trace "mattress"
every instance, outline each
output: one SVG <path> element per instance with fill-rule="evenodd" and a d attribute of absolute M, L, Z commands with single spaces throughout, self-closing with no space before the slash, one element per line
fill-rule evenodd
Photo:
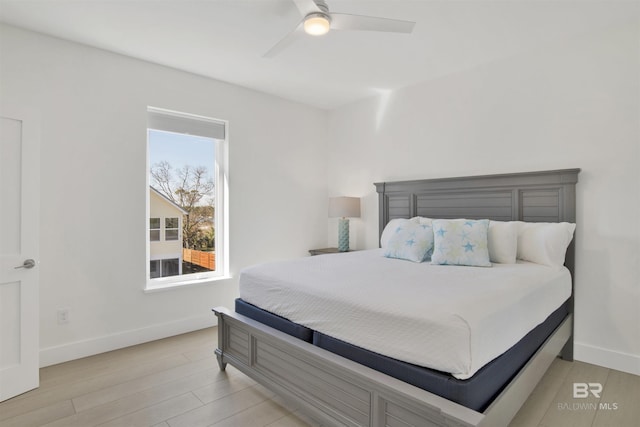
<path fill-rule="evenodd" d="M 244 315 L 265 325 L 273 328 L 306 342 L 312 343 L 314 332 L 310 329 L 301 325 L 296 324 L 280 316 L 268 312 L 246 302 L 240 299 L 236 299 L 235 304 L 235 312 Z"/>
<path fill-rule="evenodd" d="M 469 378 L 487 363 L 506 351 L 544 320 L 571 295 L 571 279 L 568 270 L 552 268 L 531 263 L 495 264 L 490 268 L 441 266 L 384 258 L 380 249 L 328 255 L 258 265 L 242 270 L 240 277 L 240 297 L 247 302 L 310 329 L 373 352 L 416 365 L 450 373 L 460 379 Z"/>
<path fill-rule="evenodd" d="M 508 383 L 520 370 L 551 334 L 562 322 L 570 311 L 568 301 L 550 315 L 544 322 L 537 326 L 507 351 L 484 366 L 469 379 L 459 380 L 446 373 L 396 360 L 361 348 L 318 332 L 311 331 L 312 340 L 309 341 L 308 329 L 245 302 L 240 299 L 235 300 L 235 311 L 290 335 L 313 344 L 326 350 L 420 388 L 479 412 L 483 412 Z"/>

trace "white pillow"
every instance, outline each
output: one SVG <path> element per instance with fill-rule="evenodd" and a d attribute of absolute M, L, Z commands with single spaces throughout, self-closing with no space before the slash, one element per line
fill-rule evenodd
<path fill-rule="evenodd" d="M 517 258 L 539 264 L 555 267 L 562 267 L 564 264 L 566 251 L 572 239 L 577 224 L 564 222 L 560 223 L 532 223 L 518 221 L 518 241 Z"/>
<path fill-rule="evenodd" d="M 380 240 L 381 248 L 388 248 L 389 240 L 392 236 L 396 230 L 398 226 L 406 221 L 412 221 L 418 223 L 417 217 L 410 220 L 403 218 L 399 218 L 391 219 L 387 224 L 383 230 Z"/>
<path fill-rule="evenodd" d="M 384 257 L 408 260 L 415 262 L 422 262 L 430 256 L 432 251 L 434 238 L 431 226 L 427 224 L 421 224 L 416 221 L 410 220 L 404 220 L 401 222 L 396 222 L 397 225 L 390 238 L 384 252 Z"/>
<path fill-rule="evenodd" d="M 431 264 L 477 266 L 490 267 L 491 263 L 489 257 L 487 236 L 489 224 L 489 220 L 476 220 L 457 219 L 453 220 L 432 220 L 434 239 L 434 247 L 431 259 Z"/>
<path fill-rule="evenodd" d="M 491 220 L 489 223 L 488 236 L 488 245 L 489 255 L 491 262 L 509 264 L 515 264 L 516 262 L 518 243 L 518 233 L 519 227 L 517 222 L 511 221 L 512 222 L 495 221 Z"/>

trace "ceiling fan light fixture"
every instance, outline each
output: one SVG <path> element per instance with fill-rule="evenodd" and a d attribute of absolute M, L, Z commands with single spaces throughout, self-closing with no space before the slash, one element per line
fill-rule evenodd
<path fill-rule="evenodd" d="M 313 13 L 306 16 L 304 22 L 304 30 L 307 34 L 317 36 L 324 35 L 329 31 L 330 27 L 330 18 L 327 14 L 321 13 Z"/>

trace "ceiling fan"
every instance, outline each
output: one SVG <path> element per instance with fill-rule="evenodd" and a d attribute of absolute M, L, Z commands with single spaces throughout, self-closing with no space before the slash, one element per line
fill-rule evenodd
<path fill-rule="evenodd" d="M 326 34 L 330 29 L 339 30 L 353 30 L 376 31 L 403 33 L 411 33 L 416 22 L 374 17 L 330 12 L 325 0 L 292 0 L 303 17 L 295 29 L 288 34 L 262 56 L 272 58 L 305 33 L 311 35 L 318 36 Z"/>

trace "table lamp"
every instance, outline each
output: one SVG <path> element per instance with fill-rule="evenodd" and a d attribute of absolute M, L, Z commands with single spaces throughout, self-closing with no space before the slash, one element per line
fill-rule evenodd
<path fill-rule="evenodd" d="M 329 217 L 339 217 L 338 238 L 338 248 L 339 252 L 345 252 L 349 250 L 349 217 L 360 217 L 360 199 L 356 197 L 331 197 L 329 200 Z"/>

